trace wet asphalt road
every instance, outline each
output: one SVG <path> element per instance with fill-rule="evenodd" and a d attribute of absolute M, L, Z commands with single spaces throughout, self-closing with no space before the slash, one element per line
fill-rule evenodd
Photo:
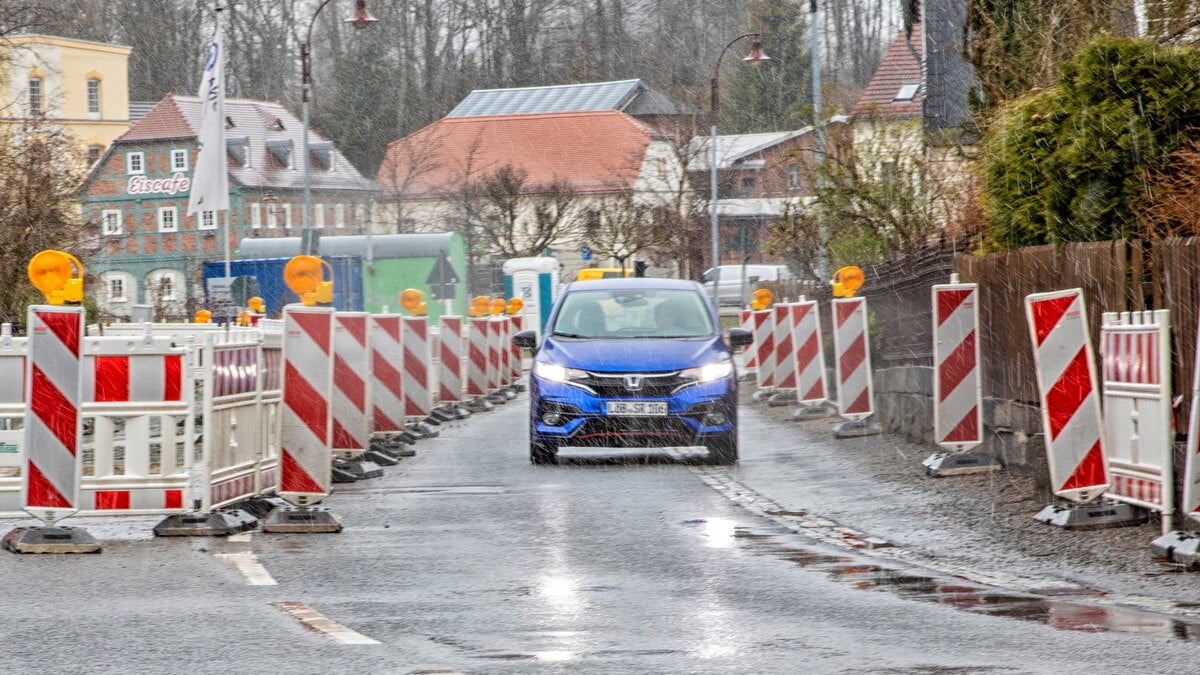
<path fill-rule="evenodd" d="M 1197 628 L 1148 616 L 1125 633 L 1100 630 L 1105 619 L 1086 606 L 1009 593 L 911 569 L 836 545 L 838 528 L 773 500 L 769 462 L 787 463 L 778 432 L 760 429 L 761 415 L 744 413 L 743 456 L 753 470 L 691 467 L 669 462 L 628 465 L 588 462 L 537 468 L 527 463 L 525 396 L 445 430 L 380 478 L 341 486 L 327 504 L 347 526 L 340 535 L 247 534 L 225 539 L 154 539 L 149 533 L 157 518 L 70 520 L 105 541 L 99 556 L 20 556 L 0 552 L 0 669 L 4 672 L 244 672 L 685 673 L 1196 672 Z"/>

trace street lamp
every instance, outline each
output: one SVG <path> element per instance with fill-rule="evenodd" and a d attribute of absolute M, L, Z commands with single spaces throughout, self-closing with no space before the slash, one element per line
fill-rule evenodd
<path fill-rule="evenodd" d="M 309 158 L 309 114 L 308 105 L 312 83 L 310 50 L 312 30 L 318 15 L 332 0 L 322 0 L 311 17 L 305 39 L 301 46 L 302 88 L 303 156 L 303 177 L 304 205 L 302 223 L 303 227 L 301 247 L 303 255 L 317 255 L 319 246 L 319 233 L 312 224 L 311 213 L 312 209 L 311 198 Z M 353 15 L 343 22 L 350 24 L 356 29 L 363 29 L 378 21 L 367 11 L 366 0 L 356 0 L 356 5 Z"/>
<path fill-rule="evenodd" d="M 733 44 L 744 38 L 753 37 L 749 54 L 741 60 L 755 64 L 771 60 L 763 51 L 759 33 L 755 32 L 740 35 L 732 39 L 724 48 L 718 57 L 711 82 L 711 112 L 712 116 L 710 132 L 710 201 L 712 269 L 715 276 L 712 291 L 714 304 L 718 306 L 719 270 L 719 234 L 717 200 L 718 193 L 717 158 L 717 117 L 719 109 L 719 74 L 721 62 L 725 54 Z"/>

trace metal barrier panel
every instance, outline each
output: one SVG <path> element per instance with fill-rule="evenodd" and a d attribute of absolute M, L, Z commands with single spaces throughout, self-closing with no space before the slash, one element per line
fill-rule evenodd
<path fill-rule="evenodd" d="M 489 331 L 489 319 L 482 317 L 468 318 L 467 369 L 467 387 L 466 396 L 471 397 L 479 397 L 487 394 L 487 347 Z"/>
<path fill-rule="evenodd" d="M 932 306 L 934 370 L 934 426 L 935 440 L 940 446 L 966 452 L 982 443 L 982 398 L 979 362 L 978 319 L 977 284 L 939 284 L 932 287 Z"/>
<path fill-rule="evenodd" d="M 1088 335 L 1088 326 L 1081 289 L 1026 295 L 1025 306 L 1034 355 L 1052 489 L 1058 496 L 1077 502 L 1087 502 L 1101 495 L 1110 486 L 1104 451 L 1102 420 L 1094 354 Z"/>
<path fill-rule="evenodd" d="M 440 318 L 439 343 L 439 356 L 440 372 L 438 401 L 445 403 L 462 401 L 463 396 L 462 378 L 463 350 L 463 317 L 445 315 Z"/>
<path fill-rule="evenodd" d="M 0 325 L 0 473 L 0 493 L 2 493 L 4 479 L 16 476 L 22 463 L 22 452 L 25 414 L 24 387 L 27 345 L 27 337 L 12 337 L 12 324 L 6 323 Z M 0 511 L 10 510 L 4 506 L 0 497 Z"/>
<path fill-rule="evenodd" d="M 501 344 L 502 340 L 501 325 L 502 317 L 493 316 L 488 319 L 487 338 L 487 348 L 486 385 L 489 393 L 498 390 L 501 386 Z"/>
<path fill-rule="evenodd" d="M 794 391 L 796 387 L 796 363 L 793 339 L 794 333 L 792 318 L 791 303 L 778 303 L 772 307 L 774 329 L 773 333 L 775 372 L 774 381 L 776 390 L 783 391 Z"/>
<path fill-rule="evenodd" d="M 331 402 L 333 419 L 332 444 L 334 451 L 353 455 L 363 453 L 369 447 L 371 402 L 369 388 L 367 384 L 370 372 L 370 351 L 368 345 L 367 312 L 336 312 L 334 318 L 333 348 L 334 368 L 334 385 Z"/>
<path fill-rule="evenodd" d="M 332 330 L 333 308 L 292 304 L 285 306 L 283 348 L 284 372 L 280 421 L 280 459 L 278 487 L 278 495 L 298 506 L 305 506 L 321 502 L 332 491 L 330 442 L 332 421 L 330 401 L 333 385 Z"/>
<path fill-rule="evenodd" d="M 403 361 L 403 384 L 406 416 L 417 417 L 426 417 L 432 413 L 432 392 L 430 384 L 430 355 L 427 317 L 403 317 L 401 325 L 401 343 L 404 354 Z"/>
<path fill-rule="evenodd" d="M 772 309 L 753 311 L 754 331 L 754 342 L 752 346 L 758 366 L 756 374 L 756 384 L 759 389 L 769 389 L 775 387 L 774 344 L 774 326 Z"/>
<path fill-rule="evenodd" d="M 29 328 L 28 361 L 25 390 L 29 392 L 24 440 L 25 460 L 22 469 L 21 505 L 23 510 L 51 525 L 79 510 L 81 461 L 80 442 L 82 434 L 81 414 L 83 369 L 81 344 L 84 331 L 84 315 L 82 307 L 29 306 L 26 324 Z"/>
<path fill-rule="evenodd" d="M 403 351 L 401 345 L 401 315 L 371 315 L 371 327 L 370 342 L 372 353 L 372 430 L 378 432 L 402 431 L 404 427 L 403 376 L 401 372 L 403 360 Z"/>
<path fill-rule="evenodd" d="M 261 334 L 225 334 L 213 338 L 197 350 L 197 369 L 203 393 L 202 463 L 194 482 L 202 490 L 199 507 L 207 510 L 260 495 L 274 487 L 278 444 L 274 441 L 280 382 L 281 353 L 277 334 L 269 351 Z"/>
<path fill-rule="evenodd" d="M 1173 442 L 1171 386 L 1170 325 L 1170 310 L 1106 313 L 1102 315 L 1101 342 L 1104 442 L 1111 485 L 1105 495 L 1113 499 L 1163 513 L 1167 521 L 1173 510 L 1174 486 L 1172 467 Z M 1165 532 L 1171 530 L 1164 521 Z"/>
<path fill-rule="evenodd" d="M 819 304 L 815 301 L 801 301 L 791 305 L 791 320 L 794 334 L 797 399 L 798 404 L 810 404 L 827 401 L 828 397 L 827 379 L 820 327 Z"/>
<path fill-rule="evenodd" d="M 873 414 L 873 381 L 869 348 L 866 299 L 862 298 L 839 298 L 832 301 L 834 324 L 835 358 L 838 386 L 838 397 L 839 415 L 854 420 L 864 419 Z"/>

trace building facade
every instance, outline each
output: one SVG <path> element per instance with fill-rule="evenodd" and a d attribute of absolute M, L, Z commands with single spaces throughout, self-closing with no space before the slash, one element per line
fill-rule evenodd
<path fill-rule="evenodd" d="M 40 35 L 16 35 L 0 40 L 0 117 L 0 123 L 14 124 L 36 119 L 59 126 L 75 140 L 91 162 L 97 162 L 114 140 L 129 128 L 128 63 L 131 47 Z"/>
<path fill-rule="evenodd" d="M 239 99 L 227 99 L 225 109 L 230 198 L 230 211 L 187 215 L 191 179 L 198 151 L 197 136 L 202 114 L 199 98 L 169 94 L 114 142 L 94 168 L 81 191 L 83 214 L 88 226 L 90 290 L 104 318 L 130 318 L 134 305 L 149 305 L 156 319 L 188 318 L 204 304 L 201 262 L 236 257 L 238 243 L 242 238 L 299 235 L 305 226 L 304 163 L 308 161 L 311 198 L 310 225 L 325 233 L 363 234 L 368 226 L 377 186 L 363 176 L 329 143 L 310 130 L 308 158 L 303 156 L 303 123 L 277 103 Z"/>

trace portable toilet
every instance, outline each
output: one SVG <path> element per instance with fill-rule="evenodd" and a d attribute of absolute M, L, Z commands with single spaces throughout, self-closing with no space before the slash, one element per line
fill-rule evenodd
<path fill-rule="evenodd" d="M 502 266 L 506 298 L 519 297 L 523 303 L 521 313 L 524 329 L 535 329 L 540 337 L 550 313 L 560 281 L 560 263 L 553 257 L 525 257 L 506 260 Z"/>

